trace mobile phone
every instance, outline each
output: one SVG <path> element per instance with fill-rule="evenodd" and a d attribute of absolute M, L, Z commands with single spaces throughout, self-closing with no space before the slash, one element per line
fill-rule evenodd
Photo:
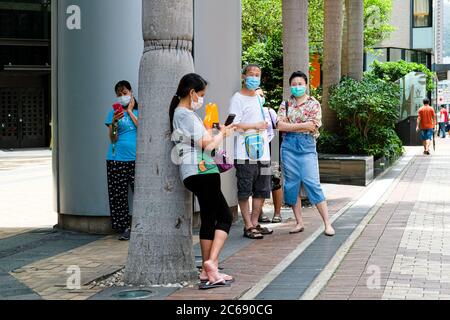
<path fill-rule="evenodd" d="M 117 113 L 123 112 L 123 106 L 119 103 L 115 103 L 113 106 L 114 112 Z"/>
<path fill-rule="evenodd" d="M 231 125 L 234 121 L 236 117 L 236 115 L 234 114 L 230 114 L 227 119 L 225 123 L 225 126 L 227 126 Z"/>

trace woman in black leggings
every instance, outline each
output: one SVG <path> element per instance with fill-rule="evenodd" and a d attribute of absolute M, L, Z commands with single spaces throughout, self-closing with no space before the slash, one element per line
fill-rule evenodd
<path fill-rule="evenodd" d="M 170 117 L 173 134 L 172 139 L 176 147 L 181 178 L 186 188 L 195 194 L 199 201 L 201 218 L 200 240 L 203 262 L 203 270 L 200 276 L 202 283 L 199 289 L 208 289 L 230 284 L 234 279 L 230 276 L 218 272 L 219 255 L 229 234 L 232 222 L 232 216 L 227 203 L 221 191 L 221 181 L 219 170 L 211 156 L 211 151 L 219 147 L 225 138 L 231 135 L 234 130 L 233 126 L 226 127 L 221 126 L 218 134 L 214 135 L 212 131 L 208 131 L 203 124 L 203 122 L 195 112 L 203 106 L 203 98 L 206 92 L 207 83 L 202 77 L 196 74 L 188 74 L 182 78 L 175 96 L 172 101 L 170 108 Z"/>

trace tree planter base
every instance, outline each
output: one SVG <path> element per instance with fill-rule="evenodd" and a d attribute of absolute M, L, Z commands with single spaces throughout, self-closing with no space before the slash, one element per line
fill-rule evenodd
<path fill-rule="evenodd" d="M 320 177 L 322 183 L 341 184 L 349 185 L 366 186 L 372 182 L 374 178 L 374 160 L 373 156 L 361 156 L 343 155 L 323 154 L 319 154 L 319 159 Z"/>

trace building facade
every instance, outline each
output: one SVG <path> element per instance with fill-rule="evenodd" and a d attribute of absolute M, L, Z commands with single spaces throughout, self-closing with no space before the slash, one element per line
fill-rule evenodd
<path fill-rule="evenodd" d="M 109 142 L 107 129 L 104 123 L 106 116 L 115 100 L 114 86 L 119 80 L 128 79 L 133 86 L 135 95 L 139 101 L 139 68 L 143 50 L 142 23 L 142 0 L 0 0 L 0 148 L 14 148 L 47 147 L 52 143 L 53 153 L 54 206 L 59 215 L 59 226 L 67 229 L 97 233 L 108 233 L 110 228 L 105 158 Z M 194 0 L 194 58 L 196 71 L 210 81 L 207 100 L 219 104 L 221 119 L 226 119 L 230 97 L 241 87 L 241 0 Z M 222 178 L 224 194 L 230 206 L 237 209 L 237 196 L 234 191 L 236 182 L 233 173 L 228 173 Z M 222 26 L 228 26 L 225 33 Z"/>
<path fill-rule="evenodd" d="M 433 69 L 434 65 L 442 60 L 443 27 L 444 25 L 443 6 L 444 0 L 393 0 L 393 11 L 390 24 L 396 29 L 390 36 L 375 48 L 375 54 L 367 54 L 365 58 L 365 68 L 367 71 L 374 60 L 383 62 L 404 60 L 410 62 L 414 62 L 426 65 L 429 69 Z"/>
<path fill-rule="evenodd" d="M 50 44 L 50 1 L 35 0 L 17 1 L 0 0 L 0 148 L 23 148 L 48 147 L 51 139 L 50 67 L 51 63 Z"/>

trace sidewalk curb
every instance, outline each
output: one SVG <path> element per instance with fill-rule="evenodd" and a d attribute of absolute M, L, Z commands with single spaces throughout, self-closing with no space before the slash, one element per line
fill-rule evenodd
<path fill-rule="evenodd" d="M 408 168 L 412 165 L 412 161 L 418 153 L 412 151 L 411 154 L 404 155 L 397 164 L 400 165 L 402 161 L 407 161 L 403 168 L 401 173 L 397 176 L 383 195 L 355 229 L 348 239 L 344 243 L 317 278 L 312 283 L 306 291 L 300 298 L 299 300 L 314 300 L 320 293 L 327 284 L 355 242 L 362 233 L 368 224 L 378 212 L 381 207 L 386 201 L 392 192 L 399 183 L 406 173 Z M 382 178 L 396 166 L 389 169 L 377 178 L 377 180 Z"/>

